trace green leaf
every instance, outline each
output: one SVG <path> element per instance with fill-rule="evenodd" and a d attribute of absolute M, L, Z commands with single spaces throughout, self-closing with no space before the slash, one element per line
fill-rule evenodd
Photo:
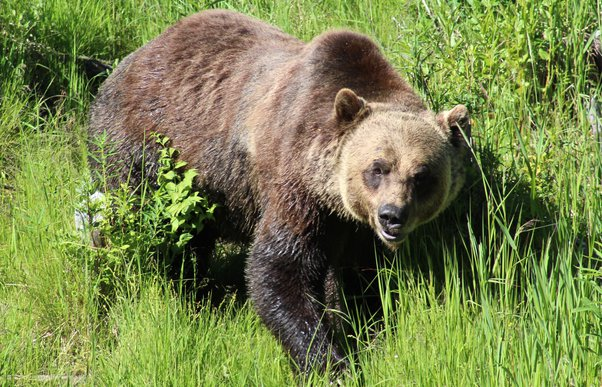
<path fill-rule="evenodd" d="M 188 163 L 184 161 L 179 161 L 174 165 L 174 169 L 178 169 L 183 167 L 187 165 Z"/>
<path fill-rule="evenodd" d="M 549 53 L 546 51 L 540 48 L 539 50 L 538 48 L 538 54 L 540 58 L 544 60 L 549 61 L 550 57 Z"/>
<path fill-rule="evenodd" d="M 172 170 L 171 170 L 167 172 L 163 174 L 162 173 L 162 177 L 167 180 L 172 180 L 176 177 L 176 173 Z"/>
<path fill-rule="evenodd" d="M 171 223 L 171 232 L 173 233 L 177 231 L 180 225 L 180 222 L 178 218 L 172 218 Z"/>
<path fill-rule="evenodd" d="M 190 233 L 182 233 L 179 237 L 178 242 L 175 244 L 180 248 L 187 244 L 192 238 L 194 236 Z"/>

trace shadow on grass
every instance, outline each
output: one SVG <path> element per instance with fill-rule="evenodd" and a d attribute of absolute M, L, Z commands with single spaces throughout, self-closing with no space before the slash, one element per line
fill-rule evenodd
<path fill-rule="evenodd" d="M 450 263 L 448 257 L 452 253 L 453 265 L 463 285 L 473 291 L 478 282 L 478 271 L 490 278 L 507 279 L 503 276 L 513 269 L 511 286 L 519 293 L 530 275 L 524 269 L 531 266 L 523 263 L 523 258 L 537 260 L 550 248 L 550 253 L 555 257 L 559 246 L 554 236 L 558 231 L 556 221 L 558 211 L 557 207 L 533 193 L 531 185 L 520 177 L 513 169 L 503 167 L 499 157 L 488 145 L 475 148 L 475 153 L 479 162 L 473 162 L 467 174 L 466 184 L 453 205 L 434 221 L 416 230 L 396 258 L 403 260 L 401 267 L 416 276 L 432 279 L 438 293 L 443 290 Z M 495 292 L 500 287 L 492 285 L 488 288 Z M 552 268 L 554 261 L 550 260 L 548 269 Z M 478 262 L 480 253 L 483 261 Z"/>

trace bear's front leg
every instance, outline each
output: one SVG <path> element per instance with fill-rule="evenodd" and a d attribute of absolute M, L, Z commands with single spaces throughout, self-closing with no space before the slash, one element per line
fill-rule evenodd
<path fill-rule="evenodd" d="M 335 372 L 345 368 L 347 363 L 342 352 L 333 340 L 333 333 L 329 326 L 325 313 L 325 281 L 328 269 L 328 263 L 325 255 L 321 250 L 311 231 L 298 234 L 287 228 L 274 224 L 267 224 L 263 221 L 256 233 L 256 238 L 249 257 L 246 272 L 250 295 L 258 314 L 266 325 L 280 340 L 302 372 L 307 373 L 311 370 L 325 371 L 328 360 L 332 364 Z"/>

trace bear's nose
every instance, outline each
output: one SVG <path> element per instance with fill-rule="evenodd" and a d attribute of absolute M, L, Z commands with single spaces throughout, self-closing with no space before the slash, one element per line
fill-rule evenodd
<path fill-rule="evenodd" d="M 391 234 L 398 233 L 408 220 L 409 210 L 408 206 L 406 205 L 400 207 L 392 204 L 385 204 L 380 206 L 378 214 L 380 223 L 387 232 Z"/>

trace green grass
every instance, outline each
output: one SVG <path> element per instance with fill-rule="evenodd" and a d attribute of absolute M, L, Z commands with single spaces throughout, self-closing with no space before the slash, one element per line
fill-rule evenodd
<path fill-rule="evenodd" d="M 566 0 L 518 1 L 341 1 L 329 0 L 193 2 L 189 1 L 5 0 L 0 3 L 0 299 L 0 384 L 217 385 L 290 385 L 297 382 L 284 352 L 257 318 L 248 302 L 228 299 L 219 307 L 187 298 L 160 275 L 142 271 L 124 257 L 120 281 L 106 284 L 112 273 L 100 270 L 107 264 L 84 247 L 74 232 L 73 211 L 79 200 L 77 192 L 87 177 L 85 127 L 87 110 L 99 81 L 89 79 L 81 69 L 83 56 L 115 63 L 178 19 L 211 4 L 252 14 L 306 40 L 330 27 L 349 27 L 369 34 L 379 42 L 387 56 L 436 111 L 464 102 L 472 112 L 476 164 L 460 200 L 438 220 L 416 231 L 391 266 L 382 270 L 383 322 L 371 325 L 355 323 L 356 339 L 360 341 L 359 369 L 351 369 L 346 385 L 601 385 L 602 373 L 602 152 L 587 119 L 589 98 L 602 94 L 599 79 L 588 60 L 586 34 L 601 28 L 601 6 L 593 1 Z M 328 384 L 327 379 L 313 374 L 306 384 Z"/>

